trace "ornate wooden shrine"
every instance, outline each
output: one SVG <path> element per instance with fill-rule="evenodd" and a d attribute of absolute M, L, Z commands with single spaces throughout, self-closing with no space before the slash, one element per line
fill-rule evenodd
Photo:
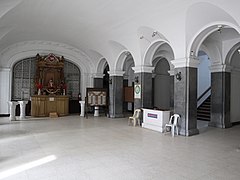
<path fill-rule="evenodd" d="M 36 59 L 37 63 L 35 80 L 36 82 L 36 89 L 37 95 L 32 96 L 31 99 L 32 103 L 31 104 L 31 116 L 49 116 L 50 113 L 56 113 L 61 116 L 68 114 L 69 98 L 66 94 L 66 86 L 64 82 L 64 56 L 58 57 L 51 53 L 50 55 L 44 56 L 36 55 Z"/>
<path fill-rule="evenodd" d="M 65 95 L 64 89 L 65 91 L 66 89 L 66 88 L 64 84 L 64 56 L 58 57 L 53 54 L 49 54 L 49 55 L 44 57 L 37 54 L 36 58 L 37 62 L 36 75 L 36 84 L 37 82 L 36 88 L 40 88 L 41 90 L 41 94 L 45 95 L 52 94 L 61 95 Z"/>

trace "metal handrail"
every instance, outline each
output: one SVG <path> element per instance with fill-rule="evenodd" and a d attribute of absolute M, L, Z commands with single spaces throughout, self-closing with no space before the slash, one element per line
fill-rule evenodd
<path fill-rule="evenodd" d="M 198 96 L 197 102 L 198 101 L 206 94 L 211 90 L 211 86 L 203 93 L 202 94 L 199 98 Z"/>

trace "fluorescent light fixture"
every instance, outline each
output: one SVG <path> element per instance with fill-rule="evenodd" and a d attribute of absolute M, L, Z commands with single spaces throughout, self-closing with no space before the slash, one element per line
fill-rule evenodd
<path fill-rule="evenodd" d="M 21 165 L 7 170 L 2 172 L 0 172 L 0 179 L 4 179 L 5 178 L 16 174 L 32 168 L 39 166 L 43 164 L 45 164 L 52 161 L 56 159 L 56 156 L 54 155 L 49 155 L 51 156 L 47 156 L 38 160 L 34 161 L 24 164 Z"/>

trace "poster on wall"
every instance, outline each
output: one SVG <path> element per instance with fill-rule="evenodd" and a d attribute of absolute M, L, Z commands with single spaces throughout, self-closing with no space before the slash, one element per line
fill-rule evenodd
<path fill-rule="evenodd" d="M 141 99 L 141 86 L 142 85 L 138 84 L 134 86 L 134 98 L 137 99 Z"/>

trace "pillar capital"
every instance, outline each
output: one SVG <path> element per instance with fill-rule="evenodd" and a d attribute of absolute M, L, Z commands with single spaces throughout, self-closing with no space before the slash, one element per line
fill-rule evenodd
<path fill-rule="evenodd" d="M 169 70 L 168 72 L 170 76 L 174 76 L 175 75 L 174 70 Z"/>
<path fill-rule="evenodd" d="M 108 71 L 108 74 L 111 76 L 124 76 L 122 75 L 126 72 L 125 71 L 121 71 L 115 70 L 113 71 Z"/>
<path fill-rule="evenodd" d="M 199 60 L 195 57 L 188 57 L 186 58 L 176 59 L 171 61 L 171 62 L 174 66 L 174 68 L 188 67 L 197 68 L 199 64 Z"/>
<path fill-rule="evenodd" d="M 232 68 L 232 66 L 224 64 L 213 64 L 210 66 L 210 70 L 213 74 L 213 72 L 231 72 Z"/>
<path fill-rule="evenodd" d="M 133 67 L 132 68 L 134 71 L 134 73 L 142 73 L 140 72 L 152 73 L 152 72 L 154 69 L 155 68 L 151 66 L 147 66 L 142 65 Z"/>
<path fill-rule="evenodd" d="M 103 78 L 104 74 L 100 73 L 96 73 L 91 76 L 94 78 Z"/>
<path fill-rule="evenodd" d="M 6 68 L 0 67 L 0 71 L 5 71 L 10 72 L 11 70 L 11 68 Z"/>

